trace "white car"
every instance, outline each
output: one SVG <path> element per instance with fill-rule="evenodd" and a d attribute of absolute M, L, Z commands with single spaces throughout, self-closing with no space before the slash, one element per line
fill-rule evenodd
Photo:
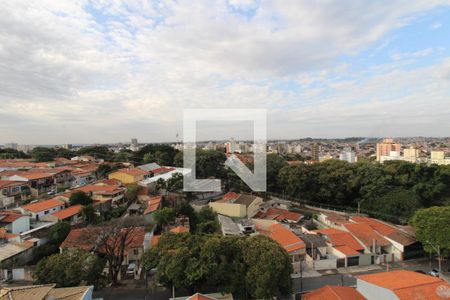
<path fill-rule="evenodd" d="M 429 272 L 429 275 L 436 277 L 439 277 L 440 275 L 440 274 L 439 270 L 438 270 L 434 268 Z"/>

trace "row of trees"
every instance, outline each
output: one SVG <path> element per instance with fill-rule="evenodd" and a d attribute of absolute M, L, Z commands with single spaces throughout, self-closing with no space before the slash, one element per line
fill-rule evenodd
<path fill-rule="evenodd" d="M 207 285 L 216 286 L 222 293 L 232 293 L 238 299 L 264 299 L 279 295 L 288 295 L 291 290 L 291 280 L 290 275 L 292 266 L 287 252 L 274 241 L 263 235 L 243 238 L 214 235 L 178 234 L 167 233 L 162 235 L 157 246 L 146 251 L 143 257 L 143 265 L 146 270 L 157 268 L 156 279 L 167 287 L 183 288 L 188 290 L 192 293 L 200 290 Z"/>
<path fill-rule="evenodd" d="M 343 161 L 331 160 L 311 165 L 299 165 L 282 167 L 278 174 L 277 182 L 283 189 L 283 193 L 289 196 L 302 199 L 313 203 L 344 207 L 357 207 L 359 202 L 363 211 L 376 217 L 395 222 L 407 222 L 417 209 L 449 203 L 450 195 L 450 166 L 415 164 L 399 161 L 390 161 L 383 164 L 368 162 L 352 164 Z"/>

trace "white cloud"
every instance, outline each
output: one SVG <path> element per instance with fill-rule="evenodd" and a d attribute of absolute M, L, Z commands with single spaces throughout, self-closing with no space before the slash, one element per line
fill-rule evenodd
<path fill-rule="evenodd" d="M 434 54 L 431 48 L 412 53 L 397 53 L 392 56 L 399 62 L 380 66 L 360 74 L 366 81 L 362 84 L 355 75 L 350 79 L 340 78 L 352 71 L 350 64 L 339 63 L 339 58 L 346 55 L 351 57 L 380 41 L 391 31 L 411 22 L 419 15 L 448 1 L 394 1 L 368 2 L 355 1 L 343 2 L 219 0 L 214 4 L 207 0 L 183 2 L 175 1 L 156 2 L 138 1 L 45 1 L 33 3 L 26 1 L 5 1 L 0 12 L 0 101 L 2 105 L 0 112 L 0 142 L 15 140 L 23 143 L 80 142 L 102 142 L 122 140 L 136 135 L 145 140 L 170 140 L 180 128 L 181 109 L 188 107 L 256 107 L 272 109 L 271 117 L 277 125 L 271 131 L 275 136 L 292 135 L 351 135 L 351 122 L 365 119 L 358 112 L 363 109 L 374 119 L 393 114 L 383 114 L 383 99 L 399 94 L 414 84 L 411 109 L 401 110 L 402 115 L 415 115 L 422 107 L 419 99 L 426 92 L 433 96 L 428 102 L 439 104 L 450 72 L 438 64 L 409 73 L 396 74 L 400 61 Z M 342 127 L 338 132 L 332 126 L 320 130 L 313 126 L 310 133 L 286 129 L 297 121 L 321 123 L 332 121 Z M 437 85 L 421 83 L 433 70 L 441 73 Z M 42 128 L 64 128 L 68 133 L 54 136 L 42 133 Z M 298 86 L 291 90 L 274 88 L 274 81 Z M 359 98 L 369 98 L 363 104 L 352 104 Z M 400 80 L 394 76 L 405 77 L 412 81 Z"/>

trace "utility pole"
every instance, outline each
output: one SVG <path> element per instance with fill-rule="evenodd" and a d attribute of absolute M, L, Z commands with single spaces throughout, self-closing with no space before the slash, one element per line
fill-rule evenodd
<path fill-rule="evenodd" d="M 435 246 L 435 245 L 430 242 L 431 241 L 426 240 L 427 243 L 437 252 L 438 258 L 439 277 L 440 277 L 442 273 L 441 264 L 441 260 L 440 245 Z"/>

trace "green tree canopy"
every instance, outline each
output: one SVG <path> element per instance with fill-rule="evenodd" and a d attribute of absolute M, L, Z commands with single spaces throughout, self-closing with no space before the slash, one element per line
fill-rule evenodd
<path fill-rule="evenodd" d="M 416 238 L 422 243 L 424 250 L 430 253 L 436 253 L 436 249 L 434 247 L 440 246 L 440 250 L 442 254 L 447 256 L 450 255 L 450 206 L 443 206 L 441 207 L 433 207 L 417 210 L 411 220 L 411 224 L 416 230 Z"/>
<path fill-rule="evenodd" d="M 79 204 L 82 205 L 87 205 L 92 204 L 93 201 L 91 197 L 86 193 L 82 191 L 77 191 L 72 194 L 69 199 L 70 204 L 73 205 Z"/>
<path fill-rule="evenodd" d="M 103 270 L 104 262 L 95 255 L 79 249 L 72 249 L 61 253 L 55 254 L 41 260 L 38 264 L 35 271 L 36 283 L 41 284 L 56 283 L 56 287 L 67 287 L 78 286 L 82 281 L 86 281 L 89 284 L 96 284 Z"/>
<path fill-rule="evenodd" d="M 36 147 L 31 151 L 31 155 L 36 162 L 44 162 L 53 161 L 57 154 L 56 150 L 52 148 L 42 147 Z"/>
<path fill-rule="evenodd" d="M 69 233 L 71 229 L 71 227 L 69 223 L 64 221 L 60 221 L 53 226 L 51 228 L 49 236 L 50 241 L 52 244 L 59 245 L 63 242 Z"/>
<path fill-rule="evenodd" d="M 279 244 L 265 236 L 245 237 L 247 238 L 227 237 L 219 235 L 206 235 L 178 234 L 167 233 L 162 235 L 157 246 L 145 252 L 143 258 L 143 265 L 147 270 L 157 267 L 157 281 L 169 287 L 173 285 L 178 288 L 185 288 L 192 292 L 199 291 L 205 284 L 217 286 L 221 292 L 233 293 L 238 299 L 255 298 L 259 299 L 272 297 L 276 295 L 288 295 L 291 290 L 291 282 L 290 275 L 292 268 L 289 256 Z"/>

